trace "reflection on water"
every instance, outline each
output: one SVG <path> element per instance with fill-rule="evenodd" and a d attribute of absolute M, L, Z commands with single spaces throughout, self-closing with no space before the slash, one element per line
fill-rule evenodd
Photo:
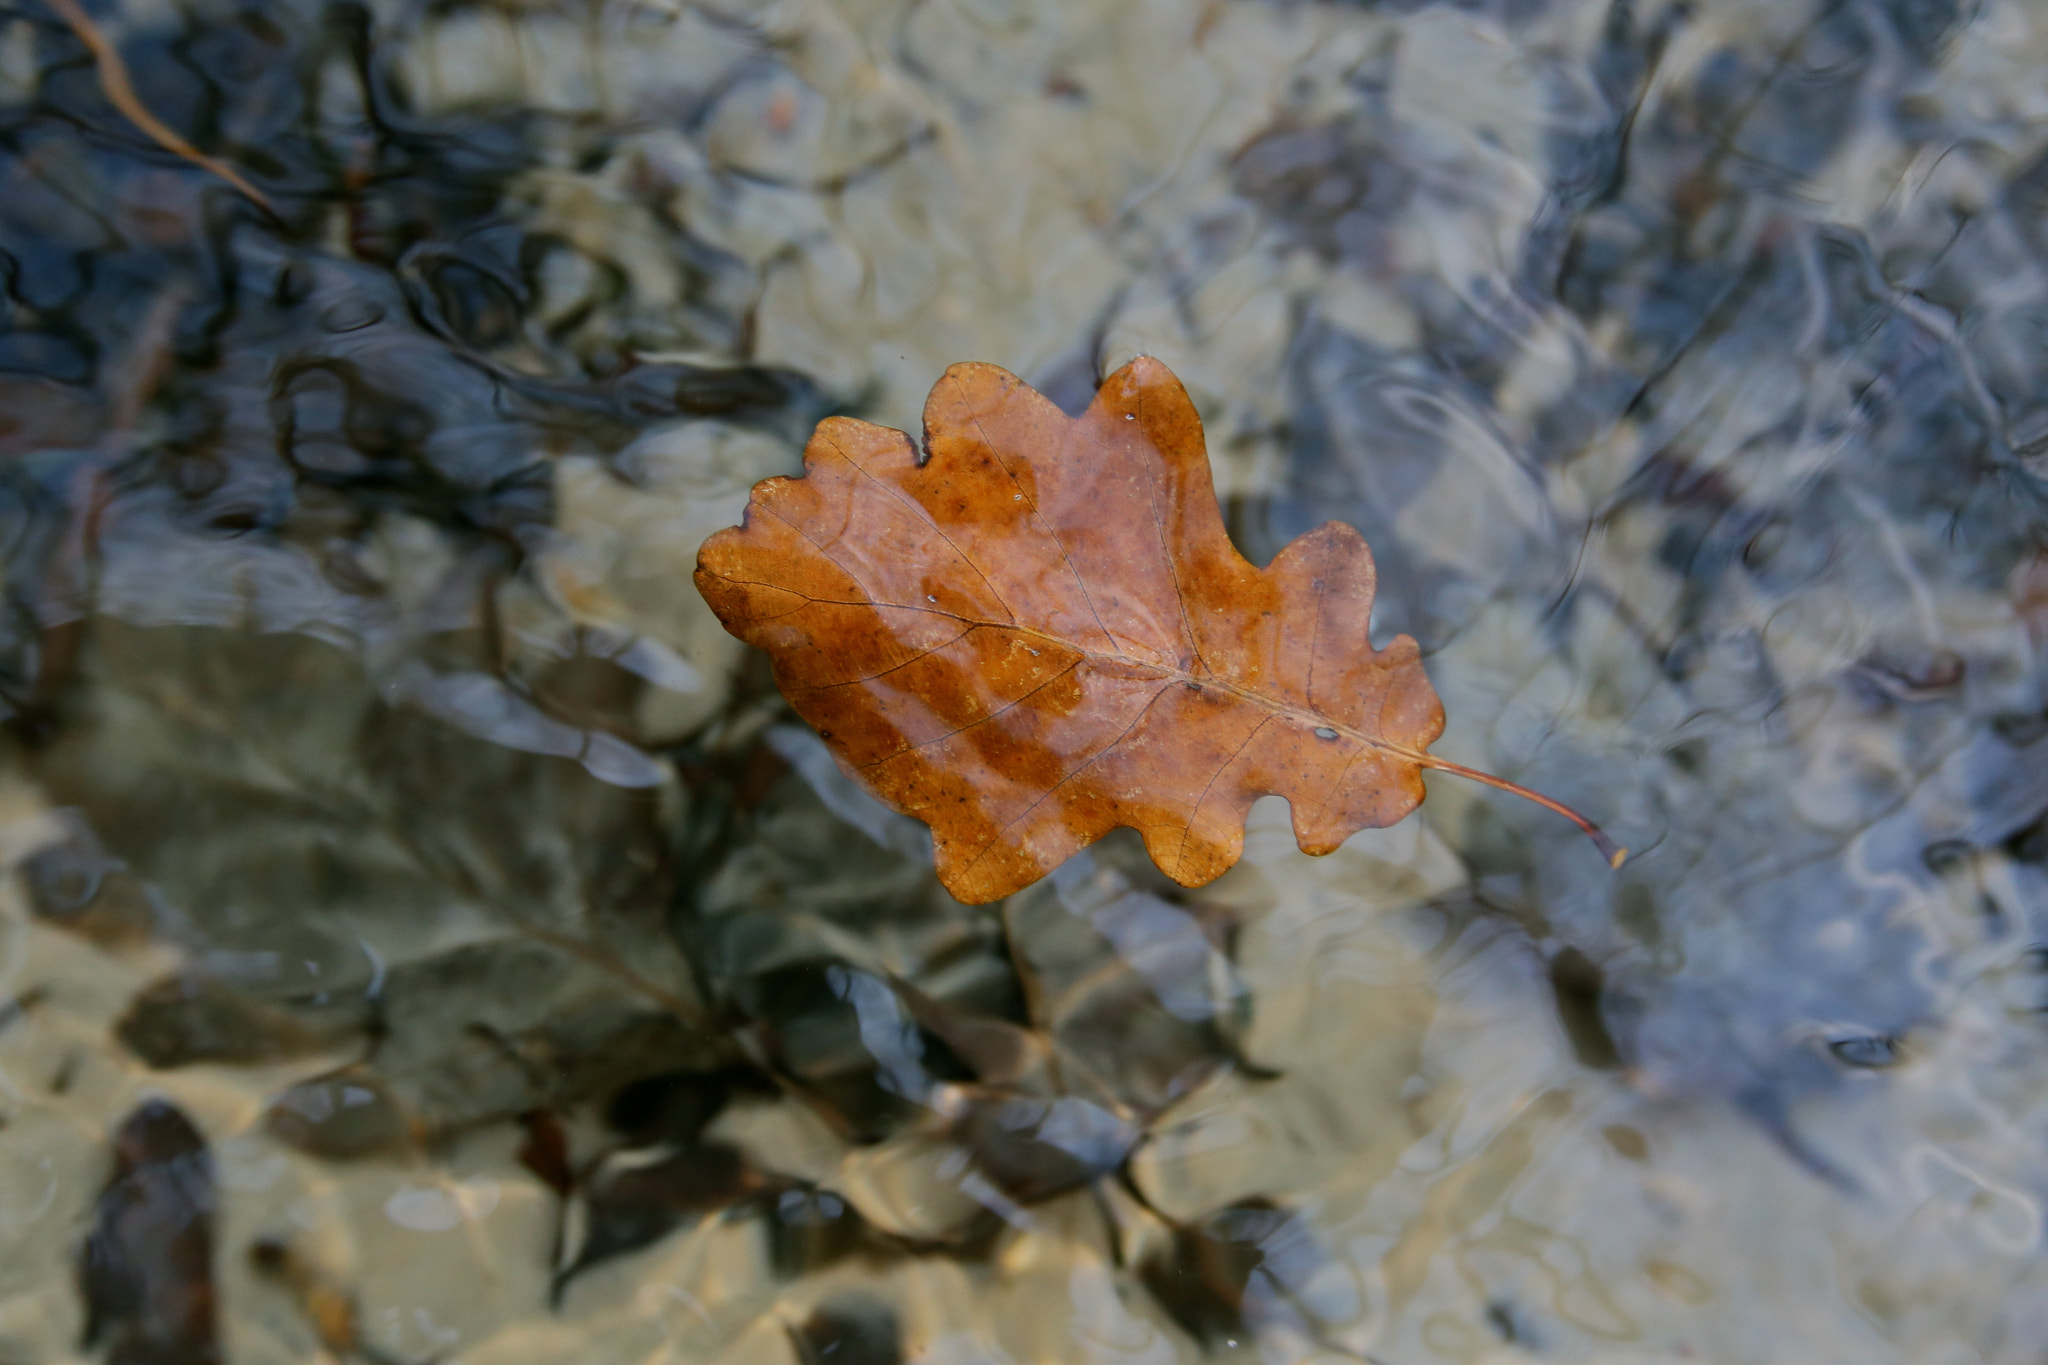
<path fill-rule="evenodd" d="M 0 859 L 0 1356 L 10 1360 L 729 1361 L 2032 1361 L 2048 1324 L 2040 1257 L 2048 1112 L 2048 367 L 2048 23 L 2029 0 L 1064 0 L 460 3 L 0 3 Z M 1332 516 L 1366 533 L 1381 567 L 1375 638 L 1415 634 L 1451 718 L 1439 751 L 1571 801 L 1637 851 L 1618 876 L 1545 812 L 1446 780 L 1408 821 L 1307 859 L 1274 801 L 1254 808 L 1244 864 L 1199 893 L 1173 888 L 1120 836 L 1000 905 L 967 910 L 936 886 L 922 829 L 863 801 L 689 587 L 696 549 L 831 411 L 908 428 L 947 363 L 996 361 L 1072 408 L 1135 353 L 1165 359 L 1201 409 L 1229 530 L 1255 562 Z"/>

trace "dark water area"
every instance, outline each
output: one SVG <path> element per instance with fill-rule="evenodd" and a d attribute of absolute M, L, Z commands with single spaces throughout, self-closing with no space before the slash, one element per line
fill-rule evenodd
<path fill-rule="evenodd" d="M 827 0 L 436 3 L 0 0 L 0 1362 L 1167 1362 L 2035 1362 L 2048 1321 L 2048 128 L 2048 13 L 2029 0 Z M 1254 809 L 1243 863 L 1198 891 L 1165 880 L 1125 830 L 998 905 L 963 907 L 936 883 L 926 831 L 858 790 L 691 587 L 696 551 L 831 413 L 917 430 L 925 391 L 956 360 L 1001 363 L 1073 410 L 1136 354 L 1166 361 L 1200 409 L 1230 534 L 1256 563 L 1332 517 L 1364 533 L 1380 568 L 1373 638 L 1414 634 L 1450 717 L 1436 752 L 1570 801 L 1634 851 L 1617 873 L 1551 814 L 1445 776 L 1417 815 L 1309 859 L 1274 799 Z"/>

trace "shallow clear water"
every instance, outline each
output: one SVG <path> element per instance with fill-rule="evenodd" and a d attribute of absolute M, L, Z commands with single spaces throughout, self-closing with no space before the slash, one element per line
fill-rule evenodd
<path fill-rule="evenodd" d="M 2048 1177 L 2048 15 L 2030 0 L 1535 0 L 1330 4 L 1221 0 L 399 4 L 0 4 L 0 858 L 0 1360 L 488 1362 L 1514 1361 L 2023 1362 L 2048 1332 L 2042 1212 Z M 834 411 L 908 428 L 946 364 L 993 360 L 1078 408 L 1102 373 L 1143 352 L 1171 365 L 1199 405 L 1230 532 L 1256 562 L 1330 517 L 1364 532 L 1381 569 L 1375 635 L 1415 634 L 1451 719 L 1436 751 L 1571 801 L 1635 851 L 1617 874 L 1555 816 L 1447 777 L 1416 816 L 1311 860 L 1264 801 L 1240 866 L 1199 892 L 1173 887 L 1120 835 L 997 907 L 963 908 L 936 885 L 923 830 L 856 791 L 690 586 L 696 547 Z"/>

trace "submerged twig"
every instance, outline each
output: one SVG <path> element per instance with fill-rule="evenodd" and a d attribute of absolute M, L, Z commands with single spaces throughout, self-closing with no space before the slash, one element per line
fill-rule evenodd
<path fill-rule="evenodd" d="M 234 168 L 218 158 L 205 154 L 160 120 L 144 105 L 135 91 L 127 68 L 117 49 L 76 0 L 46 0 L 90 52 L 95 60 L 100 88 L 110 103 L 144 134 L 166 150 L 218 176 L 273 216 L 278 214 L 270 200 Z"/>

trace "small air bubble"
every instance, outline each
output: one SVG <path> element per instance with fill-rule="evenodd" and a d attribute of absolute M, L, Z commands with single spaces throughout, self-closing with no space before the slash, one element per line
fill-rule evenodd
<path fill-rule="evenodd" d="M 1327 727 L 1317 727 L 1314 732 L 1317 738 L 1325 740 L 1334 740 L 1338 738 L 1337 730 Z"/>
<path fill-rule="evenodd" d="M 1013 500 L 1019 501 L 1023 500 L 1023 494 L 1019 493 L 1013 495 Z"/>
<path fill-rule="evenodd" d="M 1135 420 L 1135 414 L 1127 414 L 1125 416 L 1125 420 L 1128 421 Z"/>
<path fill-rule="evenodd" d="M 1900 1046 L 1896 1039 L 1880 1034 L 1859 1034 L 1830 1040 L 1827 1045 L 1834 1057 L 1845 1065 L 1862 1069 L 1879 1069 L 1895 1065 L 1902 1059 Z"/>

